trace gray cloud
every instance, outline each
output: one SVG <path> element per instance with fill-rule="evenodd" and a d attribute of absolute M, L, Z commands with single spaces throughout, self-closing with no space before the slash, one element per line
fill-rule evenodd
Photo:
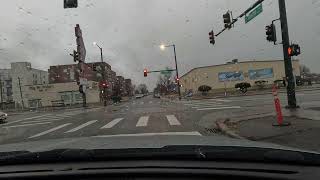
<path fill-rule="evenodd" d="M 264 5 L 264 13 L 246 25 L 242 19 L 237 23 L 235 28 L 226 32 L 217 38 L 215 47 L 211 46 L 208 41 L 208 33 L 212 28 L 216 32 L 223 28 L 222 16 L 228 9 L 232 10 L 236 16 L 251 5 L 255 0 L 239 0 L 235 1 L 227 0 L 114 0 L 79 0 L 79 9 L 63 9 L 62 0 L 5 0 L 0 7 L 0 21 L 2 25 L 0 33 L 0 65 L 7 68 L 13 61 L 29 61 L 36 67 L 47 70 L 50 65 L 73 63 L 69 54 L 75 47 L 74 27 L 78 22 L 82 28 L 87 50 L 87 61 L 99 61 L 99 50 L 91 44 L 96 40 L 104 49 L 104 55 L 106 60 L 118 74 L 133 79 L 136 84 L 146 81 L 153 86 L 157 78 L 156 73 L 148 78 L 143 78 L 142 72 L 144 68 L 153 69 L 160 69 L 169 66 L 173 66 L 173 53 L 171 49 L 160 51 L 158 45 L 162 43 L 175 43 L 177 47 L 177 53 L 181 75 L 194 67 L 224 63 L 228 60 L 236 58 L 240 59 L 282 59 L 282 51 L 281 46 L 274 46 L 265 40 L 264 27 L 279 16 L 277 0 L 265 0 Z M 320 46 L 320 4 L 319 0 L 287 0 L 288 17 L 291 40 L 301 45 L 303 53 L 299 58 L 305 64 L 311 67 L 312 72 L 318 72 L 319 66 L 317 52 Z"/>

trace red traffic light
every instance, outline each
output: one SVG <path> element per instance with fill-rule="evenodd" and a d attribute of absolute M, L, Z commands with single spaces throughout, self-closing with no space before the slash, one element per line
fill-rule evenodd
<path fill-rule="evenodd" d="M 144 69 L 144 77 L 147 77 L 148 72 L 147 69 Z"/>
<path fill-rule="evenodd" d="M 292 51 L 293 53 L 291 46 L 290 48 L 289 46 L 288 51 L 289 56 L 292 56 Z"/>

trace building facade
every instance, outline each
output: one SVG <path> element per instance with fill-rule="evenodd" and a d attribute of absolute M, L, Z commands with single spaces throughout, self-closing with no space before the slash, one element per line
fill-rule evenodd
<path fill-rule="evenodd" d="M 78 104 L 82 104 L 83 100 L 82 95 L 79 91 L 79 88 L 76 82 L 70 82 L 66 83 L 60 83 L 41 85 L 31 85 L 25 86 L 23 93 L 24 99 L 26 103 L 25 107 L 28 108 L 35 108 L 35 109 L 43 107 L 60 106 L 65 106 Z M 87 103 L 95 103 L 99 102 L 99 87 L 97 82 L 92 81 L 88 81 L 89 86 L 86 92 Z"/>
<path fill-rule="evenodd" d="M 133 88 L 131 79 L 125 79 L 125 96 L 133 96 Z"/>
<path fill-rule="evenodd" d="M 13 62 L 15 63 L 11 63 L 11 66 L 10 75 L 12 79 L 12 98 L 15 103 L 16 108 L 17 107 L 24 107 L 28 106 L 27 101 L 25 101 L 24 93 L 26 92 L 26 87 L 32 85 L 44 85 L 49 83 L 48 78 L 48 72 L 43 70 L 35 69 L 31 67 L 31 63 L 27 62 Z"/>
<path fill-rule="evenodd" d="M 9 69 L 0 69 L 0 103 L 8 103 L 13 102 L 12 91 L 12 83 L 11 70 Z"/>
<path fill-rule="evenodd" d="M 68 65 L 64 65 L 50 66 L 50 69 L 48 70 L 49 74 L 49 80 L 50 84 L 59 83 L 77 82 L 79 78 L 79 73 L 78 64 L 70 64 Z M 84 70 L 85 78 L 89 81 L 93 81 L 98 82 L 102 80 L 103 80 L 103 74 L 104 74 L 107 81 L 110 82 L 115 80 L 113 79 L 112 78 L 112 73 L 111 66 L 108 64 L 104 62 L 95 62 L 91 63 L 86 63 Z M 104 65 L 104 72 L 102 72 L 103 67 Z"/>
<path fill-rule="evenodd" d="M 234 61 L 230 63 L 219 65 L 210 66 L 194 68 L 180 78 L 181 90 L 183 92 L 188 92 L 190 91 L 197 92 L 199 87 L 203 85 L 210 86 L 214 90 L 229 88 L 234 88 L 237 83 L 243 82 L 247 82 L 254 86 L 256 81 L 264 80 L 269 84 L 273 84 L 277 80 L 282 80 L 286 79 L 285 73 L 284 62 L 283 60 L 272 60 L 268 61 L 246 61 L 242 62 Z M 293 60 L 293 72 L 296 77 L 300 76 L 300 65 L 298 60 Z"/>

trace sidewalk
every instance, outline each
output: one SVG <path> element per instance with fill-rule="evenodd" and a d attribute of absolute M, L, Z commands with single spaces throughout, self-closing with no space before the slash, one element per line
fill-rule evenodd
<path fill-rule="evenodd" d="M 244 120 L 242 119 L 238 119 L 219 121 L 217 123 L 218 128 L 224 133 L 229 136 L 235 138 L 247 139 L 255 141 L 268 142 L 301 149 L 306 150 L 310 150 L 320 152 L 320 143 L 319 139 L 320 135 L 320 124 L 319 115 L 317 119 L 310 119 L 316 116 L 310 116 L 310 118 L 305 118 L 306 113 L 302 113 L 305 111 L 301 109 L 299 113 L 290 114 L 289 112 L 285 112 L 284 120 L 291 123 L 291 125 L 282 127 L 272 125 L 276 122 L 276 116 L 271 114 L 252 118 Z M 312 112 L 315 114 L 319 114 L 320 112 Z"/>

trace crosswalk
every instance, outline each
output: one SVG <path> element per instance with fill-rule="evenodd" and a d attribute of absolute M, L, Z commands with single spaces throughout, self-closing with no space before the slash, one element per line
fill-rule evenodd
<path fill-rule="evenodd" d="M 90 131 L 104 130 L 108 130 L 114 128 L 119 128 L 120 124 L 123 123 L 127 123 L 133 120 L 130 118 L 115 118 L 105 124 L 101 125 L 105 120 L 91 120 L 75 125 L 78 122 L 71 122 L 60 124 L 58 124 L 34 135 L 32 135 L 27 139 L 32 139 L 36 138 L 56 132 L 60 130 L 61 130 L 63 134 L 68 134 L 75 133 L 79 131 L 84 130 L 90 126 L 97 124 L 96 126 L 90 129 Z M 137 119 L 135 126 L 137 128 L 143 128 L 148 127 L 150 119 L 151 121 L 150 116 L 142 116 L 138 118 Z M 167 124 L 172 127 L 176 127 L 182 125 L 175 115 L 171 114 L 167 115 L 163 115 L 166 117 Z M 158 118 L 157 118 L 152 120 L 157 121 L 162 120 Z M 123 122 L 126 121 L 128 122 Z"/>
<path fill-rule="evenodd" d="M 189 108 L 199 111 L 204 111 L 217 110 L 236 109 L 240 109 L 241 107 L 242 106 L 238 106 L 232 105 L 232 100 L 222 99 L 204 99 L 202 100 L 187 100 L 177 101 L 177 103 L 180 103 Z"/>
<path fill-rule="evenodd" d="M 26 118 L 10 122 L 6 123 L 4 127 L 3 125 L 2 127 L 7 128 L 24 127 L 27 127 L 41 125 L 50 124 L 55 122 L 64 120 L 80 114 L 85 113 L 96 111 L 100 109 L 101 108 L 92 108 L 94 109 L 90 109 L 82 110 L 84 109 L 79 110 L 75 110 L 71 111 L 63 112 L 59 114 L 48 114 L 37 116 Z"/>

